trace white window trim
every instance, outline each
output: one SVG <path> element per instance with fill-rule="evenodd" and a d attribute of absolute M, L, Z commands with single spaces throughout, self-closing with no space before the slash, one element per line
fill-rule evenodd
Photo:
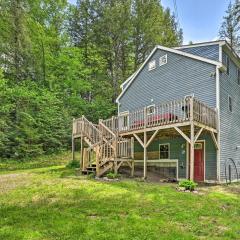
<path fill-rule="evenodd" d="M 167 54 L 164 55 L 159 58 L 159 66 L 163 66 L 163 65 L 167 64 L 168 61 Z M 165 63 L 161 63 L 161 58 L 164 58 L 162 57 L 166 57 L 166 62 Z"/>
<path fill-rule="evenodd" d="M 156 69 L 156 61 L 154 58 L 153 60 L 151 60 L 148 64 L 148 71 L 150 71 Z M 150 68 L 150 64 L 154 62 L 155 64 L 155 66 L 152 68 Z"/>
<path fill-rule="evenodd" d="M 229 94 L 228 96 L 228 110 L 231 114 L 233 111 L 233 99 Z M 230 110 L 230 100 L 229 102 L 230 99 L 231 97 L 231 106 L 232 110 Z"/>
<path fill-rule="evenodd" d="M 127 126 L 122 126 L 124 129 L 129 127 L 129 111 L 126 111 L 122 112 L 118 115 L 122 117 L 127 116 Z M 124 117 L 123 119 L 123 125 L 124 123 Z"/>
<path fill-rule="evenodd" d="M 169 155 L 167 159 L 171 159 L 170 156 L 171 155 L 170 152 L 171 154 L 170 147 L 170 143 L 161 143 L 163 144 L 159 144 L 159 159 L 162 160 L 160 157 L 161 151 L 160 150 L 160 146 L 164 145 L 168 145 L 169 152 L 168 156 Z"/>
<path fill-rule="evenodd" d="M 129 113 L 129 111 L 123 111 L 125 112 L 120 112 L 119 115 L 122 116 L 130 114 Z"/>
<path fill-rule="evenodd" d="M 147 115 L 151 115 L 155 114 L 156 109 L 155 108 L 155 104 L 151 104 L 153 105 L 150 105 L 146 107 L 147 111 Z M 148 113 L 148 108 L 151 108 L 149 107 L 154 107 L 154 112 L 152 113 Z"/>

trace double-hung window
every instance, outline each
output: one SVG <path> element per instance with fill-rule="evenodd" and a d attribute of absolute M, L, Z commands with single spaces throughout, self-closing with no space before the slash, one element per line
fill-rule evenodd
<path fill-rule="evenodd" d="M 147 115 L 151 115 L 155 114 L 155 105 L 151 105 L 147 106 Z"/>
<path fill-rule="evenodd" d="M 159 147 L 159 158 L 162 159 L 170 159 L 170 144 L 168 143 L 164 144 L 160 144 Z"/>

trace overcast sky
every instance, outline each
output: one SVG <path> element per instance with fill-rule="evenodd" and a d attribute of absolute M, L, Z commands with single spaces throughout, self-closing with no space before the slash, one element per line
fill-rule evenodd
<path fill-rule="evenodd" d="M 180 27 L 183 29 L 184 43 L 189 43 L 189 41 L 197 42 L 206 41 L 216 40 L 218 36 L 218 32 L 224 15 L 230 0 L 176 0 L 177 8 L 177 12 L 179 20 Z M 163 6 L 170 8 L 172 12 L 175 12 L 174 3 L 173 5 L 174 0 L 161 0 Z M 77 1 L 75 0 L 69 0 L 69 2 L 74 3 Z"/>

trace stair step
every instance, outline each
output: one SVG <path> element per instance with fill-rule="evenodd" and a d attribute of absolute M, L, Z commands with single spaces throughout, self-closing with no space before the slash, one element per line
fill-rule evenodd
<path fill-rule="evenodd" d="M 96 171 L 96 167 L 91 166 L 93 167 L 87 167 L 87 171 L 88 170 Z"/>
<path fill-rule="evenodd" d="M 83 170 L 81 171 L 83 175 L 88 175 L 92 173 L 95 173 L 95 171 L 91 170 Z"/>

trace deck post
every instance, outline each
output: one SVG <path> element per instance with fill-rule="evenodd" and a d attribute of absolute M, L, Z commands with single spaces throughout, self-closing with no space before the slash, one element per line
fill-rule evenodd
<path fill-rule="evenodd" d="M 148 178 L 147 177 L 147 133 L 148 132 L 144 131 L 144 148 L 143 146 L 144 150 L 144 179 Z"/>
<path fill-rule="evenodd" d="M 76 160 L 75 159 L 75 140 L 73 135 L 72 137 L 72 161 Z"/>
<path fill-rule="evenodd" d="M 135 166 L 134 165 L 134 160 L 132 160 L 131 167 L 131 177 L 134 177 L 134 170 Z"/>
<path fill-rule="evenodd" d="M 194 115 L 193 117 L 194 112 L 193 103 L 194 103 L 193 101 L 193 97 L 191 97 L 190 104 L 190 129 L 191 127 L 190 132 L 190 180 L 194 180 L 194 142 L 195 138 L 194 129 Z"/>
<path fill-rule="evenodd" d="M 75 119 L 73 117 L 72 135 L 72 161 L 76 160 L 75 159 L 75 142 L 74 135 L 75 127 L 74 123 Z"/>
<path fill-rule="evenodd" d="M 81 138 L 81 142 L 80 155 L 80 167 L 83 171 L 82 166 L 83 168 L 83 137 L 81 134 L 80 140 Z"/>
<path fill-rule="evenodd" d="M 191 136 L 190 151 L 190 180 L 194 180 L 194 125 L 195 124 L 191 123 Z"/>

